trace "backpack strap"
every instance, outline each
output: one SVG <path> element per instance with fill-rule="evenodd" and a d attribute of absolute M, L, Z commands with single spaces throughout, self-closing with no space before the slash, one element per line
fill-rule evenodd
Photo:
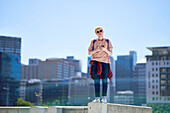
<path fill-rule="evenodd" d="M 105 39 L 107 42 L 109 48 L 109 39 Z"/>
<path fill-rule="evenodd" d="M 96 41 L 96 39 L 94 39 L 93 42 L 92 50 L 94 50 L 94 44 Z"/>
<path fill-rule="evenodd" d="M 92 50 L 94 50 L 94 44 L 96 41 L 96 39 L 94 39 L 93 42 Z M 109 39 L 105 39 L 107 42 L 109 48 Z"/>

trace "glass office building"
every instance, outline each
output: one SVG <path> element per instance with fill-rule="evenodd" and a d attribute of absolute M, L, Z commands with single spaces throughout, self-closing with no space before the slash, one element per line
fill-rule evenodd
<path fill-rule="evenodd" d="M 117 57 L 116 66 L 116 91 L 126 91 L 128 90 L 133 91 L 133 73 L 134 67 L 136 63 L 137 59 L 137 53 L 134 51 L 130 51 L 130 55 L 122 55 Z"/>
<path fill-rule="evenodd" d="M 16 105 L 17 98 L 19 98 L 19 90 L 20 82 L 19 84 L 20 79 L 21 69 L 20 57 L 15 55 L 2 52 L 0 52 L 0 106 L 11 106 Z"/>

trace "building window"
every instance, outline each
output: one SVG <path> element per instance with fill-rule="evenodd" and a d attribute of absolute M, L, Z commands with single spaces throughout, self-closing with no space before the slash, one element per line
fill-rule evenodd
<path fill-rule="evenodd" d="M 170 73 L 170 68 L 167 68 L 167 72 Z"/>
<path fill-rule="evenodd" d="M 152 94 L 154 95 L 155 93 L 153 90 Z"/>
<path fill-rule="evenodd" d="M 161 80 L 161 84 L 165 84 L 167 82 L 165 80 Z"/>
<path fill-rule="evenodd" d="M 158 85 L 156 85 L 156 89 L 158 89 Z"/>
<path fill-rule="evenodd" d="M 161 90 L 165 90 L 165 86 L 161 86 Z"/>
<path fill-rule="evenodd" d="M 159 75 L 162 77 L 160 78 L 164 78 L 162 79 L 166 78 L 166 75 L 164 74 Z"/>
<path fill-rule="evenodd" d="M 155 98 L 155 97 L 153 97 L 152 99 L 154 102 Z"/>
<path fill-rule="evenodd" d="M 170 91 L 168 91 L 167 94 L 167 96 L 170 96 Z"/>
<path fill-rule="evenodd" d="M 165 66 L 165 61 L 164 64 Z"/>
<path fill-rule="evenodd" d="M 152 65 L 154 65 L 154 62 L 152 62 Z"/>
<path fill-rule="evenodd" d="M 160 96 L 165 96 L 165 92 L 162 91 L 160 94 Z"/>
<path fill-rule="evenodd" d="M 162 56 L 161 55 L 160 60 L 166 60 L 166 56 Z"/>
<path fill-rule="evenodd" d="M 156 95 L 158 95 L 158 91 L 156 91 Z"/>
<path fill-rule="evenodd" d="M 168 60 L 170 60 L 170 56 L 168 56 Z"/>
<path fill-rule="evenodd" d="M 158 77 L 158 74 L 156 74 L 156 77 Z"/>
<path fill-rule="evenodd" d="M 167 97 L 168 101 L 170 100 L 169 96 L 168 99 Z"/>
<path fill-rule="evenodd" d="M 170 85 L 170 80 L 168 80 L 168 85 Z"/>
<path fill-rule="evenodd" d="M 168 90 L 170 90 L 170 86 L 168 86 Z"/>
<path fill-rule="evenodd" d="M 154 89 L 154 85 L 153 84 L 152 89 Z"/>
<path fill-rule="evenodd" d="M 158 62 L 156 62 L 156 65 L 158 65 Z"/>
<path fill-rule="evenodd" d="M 165 96 L 164 101 L 166 101 L 166 97 Z"/>
<path fill-rule="evenodd" d="M 152 77 L 154 77 L 154 74 L 152 74 Z"/>
<path fill-rule="evenodd" d="M 156 83 L 158 83 L 158 80 L 156 80 Z"/>
<path fill-rule="evenodd" d="M 167 75 L 168 79 L 170 79 L 170 74 Z"/>
<path fill-rule="evenodd" d="M 158 68 L 156 68 L 156 71 L 158 71 Z"/>
<path fill-rule="evenodd" d="M 167 65 L 169 65 L 169 62 L 167 62 Z"/>
<path fill-rule="evenodd" d="M 160 68 L 160 72 L 163 73 L 166 71 L 165 68 Z"/>
<path fill-rule="evenodd" d="M 152 80 L 152 83 L 154 83 L 154 80 Z"/>
<path fill-rule="evenodd" d="M 156 97 L 156 100 L 158 100 L 158 97 Z"/>

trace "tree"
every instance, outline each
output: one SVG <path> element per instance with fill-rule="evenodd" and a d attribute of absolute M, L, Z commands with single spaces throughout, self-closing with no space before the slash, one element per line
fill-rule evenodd
<path fill-rule="evenodd" d="M 152 104 L 146 104 L 151 107 L 152 107 L 152 109 L 153 113 L 170 113 L 170 106 L 162 104 L 163 105 L 157 105 L 159 106 Z"/>
<path fill-rule="evenodd" d="M 17 101 L 17 106 L 33 106 L 34 104 L 30 102 L 25 101 L 21 98 L 20 97 Z"/>

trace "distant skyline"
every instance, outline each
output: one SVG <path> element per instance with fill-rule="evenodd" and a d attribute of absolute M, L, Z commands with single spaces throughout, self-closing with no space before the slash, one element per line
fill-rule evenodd
<path fill-rule="evenodd" d="M 161 1 L 161 0 L 102 0 L 88 0 L 84 1 L 76 0 L 47 0 L 49 1 L 41 0 L 0 0 L 0 35 L 3 36 L 22 37 L 21 54 L 21 63 L 28 64 L 28 58 L 37 58 L 43 60 L 47 58 L 65 58 L 68 56 L 74 56 L 75 59 L 82 61 L 82 71 L 86 73 L 87 71 L 87 66 L 88 48 L 92 39 L 97 38 L 94 32 L 94 28 L 99 25 L 104 27 L 104 37 L 110 39 L 114 48 L 113 49 L 113 56 L 116 61 L 118 55 L 129 55 L 129 51 L 137 51 L 137 60 L 144 62 L 145 55 L 149 55 L 152 53 L 146 47 L 170 46 L 170 1 L 168 0 Z"/>

